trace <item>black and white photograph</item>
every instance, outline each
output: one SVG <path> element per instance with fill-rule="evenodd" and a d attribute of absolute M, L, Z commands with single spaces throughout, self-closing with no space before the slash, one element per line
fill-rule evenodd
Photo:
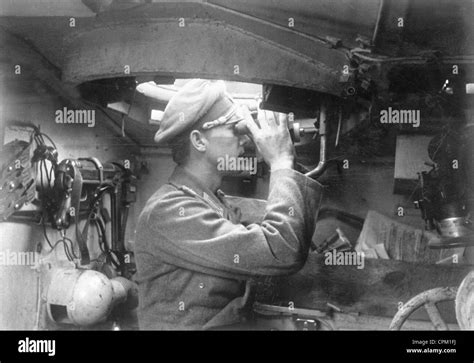
<path fill-rule="evenodd" d="M 72 358 L 61 346 L 63 339 L 72 343 L 79 332 L 94 345 L 104 337 L 120 356 L 118 337 L 169 332 L 200 331 L 203 337 L 227 334 L 277 336 L 278 332 L 316 342 L 336 336 L 342 354 L 346 332 L 368 350 L 379 343 L 363 336 L 364 332 L 379 332 L 389 348 L 390 337 L 406 337 L 391 346 L 395 355 L 409 359 L 474 359 L 474 287 L 474 6 L 473 0 L 0 0 L 0 332 L 11 340 L 0 344 L 0 363 L 6 350 L 23 359 Z"/>

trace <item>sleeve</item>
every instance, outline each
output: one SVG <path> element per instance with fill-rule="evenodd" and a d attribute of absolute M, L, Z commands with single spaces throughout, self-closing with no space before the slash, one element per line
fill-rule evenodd
<path fill-rule="evenodd" d="M 147 242 L 147 250 L 167 263 L 204 273 L 230 278 L 245 279 L 254 276 L 286 275 L 295 272 L 303 266 L 307 256 L 322 195 L 322 186 L 315 181 L 291 169 L 281 170 L 271 173 L 268 202 L 262 224 L 235 224 L 222 217 L 203 201 L 176 191 L 164 196 L 154 205 L 142 226 L 141 231 Z"/>
<path fill-rule="evenodd" d="M 243 225 L 247 225 L 252 223 L 256 223 L 261 224 L 264 219 L 267 202 L 266 200 L 257 199 L 253 198 L 248 198 L 233 196 L 226 195 L 225 198 L 229 205 L 234 208 L 240 211 L 240 221 Z"/>

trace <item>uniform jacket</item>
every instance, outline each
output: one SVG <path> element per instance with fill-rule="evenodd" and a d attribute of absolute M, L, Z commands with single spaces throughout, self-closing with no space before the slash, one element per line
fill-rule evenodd
<path fill-rule="evenodd" d="M 167 185 L 163 185 L 148 201 L 140 215 L 137 227 L 135 254 L 137 266 L 137 281 L 139 285 L 139 303 L 138 316 L 140 329 L 207 329 L 241 322 L 245 317 L 252 302 L 252 291 L 250 281 L 252 277 L 284 275 L 294 273 L 302 267 L 307 256 L 322 195 L 322 186 L 315 181 L 291 169 L 276 170 L 270 175 L 269 195 L 262 221 L 245 225 L 240 222 L 237 210 L 232 209 L 226 197 L 219 190 L 216 196 L 181 166 L 177 166 Z"/>

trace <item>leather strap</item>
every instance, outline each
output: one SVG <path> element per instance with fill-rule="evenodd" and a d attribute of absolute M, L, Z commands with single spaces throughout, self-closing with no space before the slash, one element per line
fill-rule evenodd
<path fill-rule="evenodd" d="M 70 164 L 73 169 L 74 173 L 74 178 L 72 190 L 71 195 L 71 205 L 75 208 L 74 218 L 76 237 L 77 242 L 79 247 L 81 257 L 80 261 L 81 265 L 86 265 L 90 263 L 90 257 L 87 245 L 87 238 L 89 223 L 90 223 L 89 219 L 86 220 L 84 228 L 82 232 L 80 231 L 79 227 L 80 201 L 83 181 L 82 176 L 74 161 L 73 160 Z"/>

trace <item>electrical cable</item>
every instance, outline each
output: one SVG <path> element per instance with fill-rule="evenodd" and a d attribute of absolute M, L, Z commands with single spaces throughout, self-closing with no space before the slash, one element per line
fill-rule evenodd
<path fill-rule="evenodd" d="M 58 239 L 52 247 L 52 249 L 45 254 L 48 255 L 52 253 L 60 243 L 63 243 L 64 250 L 65 254 L 69 261 L 73 261 L 73 259 L 70 254 L 69 251 L 68 247 L 64 239 Z"/>
<path fill-rule="evenodd" d="M 52 244 L 48 237 L 46 227 L 45 217 L 47 217 L 46 202 L 45 200 L 47 195 L 43 173 L 45 174 L 48 185 L 48 189 L 51 188 L 51 183 L 54 171 L 54 165 L 52 165 L 48 171 L 48 166 L 44 158 L 36 163 L 37 174 L 39 171 L 40 177 L 40 194 L 42 213 L 42 226 L 44 237 L 50 248 L 48 254 L 55 250 L 58 244 L 63 243 L 64 252 L 69 261 L 73 261 L 78 258 L 74 250 L 74 244 L 72 240 L 64 235 L 64 236 L 53 245 Z M 47 146 L 44 139 L 45 137 L 56 151 L 57 149 L 56 145 L 54 142 L 48 135 L 39 131 L 39 130 L 35 132 L 33 137 L 38 147 L 41 146 Z"/>
<path fill-rule="evenodd" d="M 44 215 L 42 218 L 42 223 L 41 223 L 43 228 L 43 232 L 45 239 L 47 242 L 50 248 L 53 249 L 53 248 L 52 244 L 47 235 L 46 226 L 44 220 Z"/>
<path fill-rule="evenodd" d="M 57 148 L 54 142 L 53 141 L 47 134 L 40 132 L 40 136 L 42 137 L 45 136 L 52 145 L 54 148 L 55 149 L 57 150 Z M 43 144 L 45 144 L 44 142 L 44 138 L 43 140 L 42 138 Z"/>
<path fill-rule="evenodd" d="M 63 238 L 64 240 L 69 242 L 70 244 L 70 251 L 69 251 L 71 255 L 72 256 L 77 259 L 78 257 L 75 252 L 74 249 L 74 245 L 73 241 L 69 238 L 65 236 Z"/>
<path fill-rule="evenodd" d="M 99 240 L 98 239 L 99 247 L 102 253 L 105 253 L 105 250 L 103 244 L 103 237 L 101 233 L 100 228 L 98 225 L 98 223 L 94 222 L 96 229 Z"/>
<path fill-rule="evenodd" d="M 120 263 L 116 262 L 114 258 L 114 255 L 116 259 L 119 260 L 119 259 L 116 252 L 111 250 L 108 250 L 107 256 L 109 257 L 109 260 L 115 268 L 119 269 L 120 267 Z"/>
<path fill-rule="evenodd" d="M 46 211 L 44 198 L 45 198 L 44 184 L 42 171 L 41 166 L 40 166 L 39 170 L 40 176 L 40 181 L 41 191 L 40 195 L 41 201 L 42 214 L 42 218 L 41 222 L 43 227 L 43 233 L 46 241 L 51 249 L 52 251 L 54 248 L 53 246 L 47 235 L 45 217 L 45 215 L 47 215 Z M 38 169 L 38 165 L 42 164 L 38 162 L 37 167 Z"/>
<path fill-rule="evenodd" d="M 44 237 L 50 248 L 48 254 L 55 250 L 58 245 L 62 242 L 65 255 L 69 261 L 73 261 L 78 258 L 74 246 L 74 242 L 69 238 L 64 235 L 53 245 L 48 236 L 47 231 L 46 220 L 48 216 L 48 211 L 47 207 L 51 201 L 49 199 L 48 192 L 51 188 L 51 184 L 55 170 L 54 162 L 52 162 L 50 168 L 48 168 L 46 153 L 36 164 L 36 168 L 40 175 L 40 199 L 43 217 L 41 221 Z M 107 261 L 116 268 L 120 268 L 120 255 L 111 249 L 107 240 L 106 227 L 105 223 L 99 213 L 97 209 L 98 204 L 105 194 L 116 187 L 115 182 L 110 183 L 105 183 L 98 187 L 95 192 L 90 207 L 88 215 L 88 221 L 94 222 L 99 240 L 99 247 L 104 254 Z M 34 133 L 33 138 L 39 148 L 43 149 L 46 147 L 45 138 L 52 146 L 56 151 L 56 146 L 54 142 L 47 134 L 43 133 L 38 130 Z M 131 111 L 133 104 L 133 99 L 129 111 Z M 136 92 L 134 93 L 133 98 L 134 100 Z"/>
<path fill-rule="evenodd" d="M 100 227 L 103 243 L 104 247 L 106 252 L 110 250 L 108 243 L 105 226 L 105 224 L 101 217 L 95 222 L 97 222 L 99 229 Z"/>
<path fill-rule="evenodd" d="M 43 232 L 44 237 L 51 250 L 50 252 L 55 249 L 58 243 L 53 246 L 47 234 L 46 224 L 45 220 L 47 216 L 46 204 L 45 202 L 46 196 L 45 179 L 44 181 L 43 171 L 46 176 L 48 184 L 48 190 L 51 186 L 52 176 L 54 171 L 54 167 L 52 164 L 49 171 L 45 159 L 42 159 L 36 163 L 36 169 L 40 176 L 40 194 L 42 213 L 42 217 L 41 221 Z M 42 146 L 46 146 L 45 142 L 44 137 L 49 141 L 56 151 L 56 145 L 52 139 L 46 134 L 39 131 L 39 129 L 34 132 L 33 137 L 37 145 L 37 147 Z M 65 252 L 68 259 L 72 260 L 69 252 L 69 248 L 65 245 Z M 63 241 L 64 245 L 67 243 Z"/>
<path fill-rule="evenodd" d="M 70 255 L 68 247 L 66 243 L 63 238 L 62 243 L 63 241 L 63 246 L 65 254 L 69 261 L 73 261 L 72 256 Z"/>

